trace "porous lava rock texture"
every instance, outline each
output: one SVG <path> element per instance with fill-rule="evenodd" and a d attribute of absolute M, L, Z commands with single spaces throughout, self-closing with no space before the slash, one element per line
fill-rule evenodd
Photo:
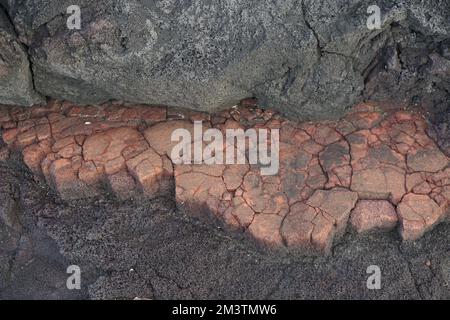
<path fill-rule="evenodd" d="M 448 108 L 450 60 L 450 3 L 446 0 L 384 0 L 380 1 L 364 0 L 240 0 L 236 1 L 210 0 L 181 1 L 177 0 L 144 1 L 132 0 L 0 0 L 1 7 L 0 24 L 8 24 L 15 29 L 10 42 L 2 40 L 1 56 L 15 48 L 14 63 L 9 63 L 7 81 L 0 82 L 0 102 L 27 105 L 34 101 L 37 92 L 43 96 L 85 104 L 100 103 L 113 99 L 135 103 L 158 104 L 212 112 L 237 104 L 244 97 L 257 97 L 264 108 L 275 108 L 295 120 L 338 119 L 360 99 L 380 100 L 396 98 L 399 103 L 422 105 L 439 112 Z M 66 26 L 71 13 L 66 10 L 71 4 L 81 7 L 81 29 L 71 29 Z M 381 28 L 367 28 L 368 8 L 375 4 L 380 7 Z"/>
<path fill-rule="evenodd" d="M 377 104 L 359 104 L 339 121 L 302 122 L 287 120 L 274 111 L 258 109 L 252 100 L 246 100 L 238 107 L 212 114 L 156 106 L 126 105 L 113 102 L 96 106 L 78 106 L 71 103 L 52 100 L 45 105 L 39 105 L 29 108 L 0 106 L 0 121 L 3 142 L 8 146 L 2 149 L 3 160 L 12 152 L 21 152 L 24 161 L 36 178 L 46 182 L 63 200 L 86 199 L 102 195 L 110 195 L 122 200 L 137 200 L 162 196 L 174 197 L 179 208 L 191 216 L 225 227 L 231 233 L 247 236 L 265 247 L 309 253 L 328 253 L 334 242 L 349 229 L 359 233 L 388 231 L 397 227 L 403 240 L 415 240 L 449 216 L 450 187 L 449 159 L 427 134 L 427 123 L 420 114 L 403 111 L 382 110 Z M 227 129 L 279 130 L 279 171 L 273 175 L 261 175 L 261 164 L 234 164 L 180 163 L 172 161 L 171 152 L 176 142 L 172 141 L 172 134 L 177 128 L 194 132 L 194 121 L 202 121 L 202 127 L 219 129 L 225 135 Z M 225 142 L 223 149 L 231 146 Z"/>
<path fill-rule="evenodd" d="M 0 102 L 8 104 L 31 105 L 43 101 L 42 97 L 35 91 L 31 69 L 27 49 L 18 39 L 15 29 L 5 11 L 0 7 Z"/>

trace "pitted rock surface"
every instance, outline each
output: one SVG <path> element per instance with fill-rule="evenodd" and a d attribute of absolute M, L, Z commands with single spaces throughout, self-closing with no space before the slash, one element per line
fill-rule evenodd
<path fill-rule="evenodd" d="M 350 0 L 234 0 L 150 1 L 128 0 L 67 1 L 55 0 L 1 0 L 0 5 L 0 103 L 29 105 L 38 101 L 39 95 L 84 104 L 97 104 L 112 100 L 187 107 L 191 109 L 213 112 L 238 103 L 241 99 L 251 96 L 257 97 L 263 107 L 273 108 L 296 120 L 340 119 L 353 104 L 363 100 L 384 100 L 413 105 L 419 104 L 435 115 L 448 110 L 450 62 L 450 6 L 447 0 Z M 79 5 L 81 13 L 81 29 L 67 28 L 70 15 L 66 12 L 70 5 Z M 377 4 L 381 13 L 380 28 L 368 28 L 367 23 L 372 17 L 367 10 Z"/>
<path fill-rule="evenodd" d="M 327 253 L 338 238 L 345 233 L 349 224 L 358 232 L 391 230 L 397 226 L 403 240 L 414 240 L 449 217 L 450 185 L 449 159 L 428 135 L 426 121 L 418 114 L 402 111 L 384 111 L 370 103 L 357 105 L 346 117 L 338 121 L 298 122 L 284 119 L 274 111 L 258 109 L 251 100 L 246 100 L 240 106 L 214 114 L 210 114 L 156 106 L 124 105 L 114 102 L 96 106 L 79 106 L 66 102 L 51 101 L 47 104 L 27 108 L 0 106 L 0 121 L 3 141 L 8 145 L 2 152 L 4 159 L 11 152 L 20 151 L 25 162 L 37 179 L 43 179 L 64 200 L 91 198 L 104 194 L 111 194 L 122 200 L 130 199 L 151 198 L 163 195 L 174 196 L 178 206 L 190 215 L 220 224 L 233 233 L 244 234 L 269 248 L 286 248 L 293 251 Z M 248 153 L 244 154 L 246 164 L 180 164 L 171 162 L 171 150 L 177 142 L 171 141 L 172 131 L 182 128 L 194 133 L 193 121 L 202 121 L 203 128 L 217 128 L 225 134 L 226 129 L 280 129 L 279 172 L 274 175 L 261 175 L 261 165 L 248 164 Z M 225 141 L 222 152 L 231 147 Z"/>

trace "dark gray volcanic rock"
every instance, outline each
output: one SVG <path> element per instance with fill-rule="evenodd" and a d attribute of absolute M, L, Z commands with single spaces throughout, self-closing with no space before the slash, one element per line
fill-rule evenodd
<path fill-rule="evenodd" d="M 37 0 L 0 0 L 14 23 L 21 42 L 28 46 L 33 68 L 36 90 L 46 96 L 88 104 L 113 99 L 152 104 L 162 104 L 211 111 L 235 104 L 241 99 L 253 96 L 259 98 L 261 106 L 275 108 L 292 117 L 304 119 L 338 118 L 351 105 L 362 99 L 396 99 L 403 103 L 433 100 L 429 103 L 433 106 L 449 98 L 448 87 L 450 22 L 450 5 L 447 0 L 420 1 L 386 0 L 376 2 L 381 7 L 382 29 L 369 30 L 366 25 L 368 7 L 374 3 L 368 0 L 287 0 L 283 1 L 253 0 L 224 1 L 220 0 L 165 0 L 159 1 L 113 0 L 85 1 Z M 76 4 L 81 7 L 81 30 L 69 30 L 66 25 L 68 5 Z"/>
<path fill-rule="evenodd" d="M 0 102 L 7 104 L 31 105 L 42 101 L 41 97 L 36 93 L 33 87 L 32 76 L 26 49 L 17 39 L 14 28 L 5 12 L 0 8 Z"/>

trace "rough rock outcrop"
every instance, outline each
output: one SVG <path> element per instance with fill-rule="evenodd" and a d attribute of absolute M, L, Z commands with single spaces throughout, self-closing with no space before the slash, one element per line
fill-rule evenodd
<path fill-rule="evenodd" d="M 362 104 L 354 107 L 350 113 L 339 121 L 299 122 L 287 120 L 275 112 L 254 107 L 243 106 L 212 114 L 162 107 L 108 103 L 103 105 L 82 107 L 66 102 L 52 101 L 46 105 L 29 108 L 11 107 L 0 107 L 0 125 L 3 140 L 11 151 L 20 151 L 25 162 L 37 179 L 44 179 L 63 200 L 82 199 L 107 194 L 123 199 L 142 199 L 163 196 L 175 197 L 178 207 L 190 215 L 220 224 L 230 231 L 248 236 L 264 246 L 305 252 L 328 253 L 333 243 L 346 231 L 349 224 L 359 232 L 390 230 L 398 225 L 403 240 L 415 240 L 449 216 L 450 194 L 450 174 L 449 159 L 426 133 L 427 124 L 421 115 L 402 111 L 383 110 L 375 104 Z M 183 152 L 198 142 L 206 149 L 206 141 L 196 139 L 195 121 L 202 121 L 202 128 L 213 128 L 220 134 L 226 135 L 228 129 L 265 129 L 272 133 L 279 129 L 279 170 L 273 175 L 261 175 L 262 163 L 249 163 L 252 144 L 246 144 L 246 151 L 233 154 L 233 160 L 244 154 L 244 163 L 208 163 L 208 154 L 202 149 L 203 160 L 198 163 L 180 163 L 174 160 L 172 152 L 178 143 L 173 141 L 172 135 L 176 129 L 185 129 L 188 134 L 195 133 Z M 224 140 L 214 152 L 214 157 L 231 149 L 230 140 Z"/>
<path fill-rule="evenodd" d="M 369 15 L 366 10 L 375 3 L 369 0 L 294 0 L 278 1 L 262 0 L 243 1 L 202 0 L 188 1 L 168 0 L 144 2 L 135 0 L 64 1 L 58 0 L 2 0 L 18 32 L 20 41 L 28 46 L 37 91 L 46 96 L 82 103 L 98 103 L 111 99 L 142 103 L 169 105 L 207 111 L 214 111 L 237 104 L 240 99 L 253 96 L 258 98 L 261 106 L 275 108 L 287 115 L 299 119 L 337 119 L 359 99 L 393 99 L 393 91 L 400 102 L 417 103 L 438 109 L 448 108 L 449 86 L 450 5 L 447 0 L 376 1 L 381 10 L 381 29 L 369 30 L 366 24 Z M 81 6 L 81 30 L 69 30 L 66 25 L 68 17 L 67 7 L 74 4 Z M 24 103 L 16 98 L 15 103 Z"/>
<path fill-rule="evenodd" d="M 30 63 L 28 59 L 27 48 L 21 44 L 16 35 L 14 27 L 0 5 L 0 102 L 6 104 L 16 104 L 29 106 L 43 100 L 35 91 L 33 85 L 32 73 L 30 67 Z"/>

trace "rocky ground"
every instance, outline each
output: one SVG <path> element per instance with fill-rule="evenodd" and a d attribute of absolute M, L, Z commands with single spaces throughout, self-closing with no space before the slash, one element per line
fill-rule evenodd
<path fill-rule="evenodd" d="M 77 0 L 0 0 L 0 298 L 299 298 L 449 298 L 450 109 L 450 6 L 447 0 L 379 0 L 376 5 L 370 0 L 283 0 L 193 1 Z M 206 141 L 196 141 L 194 122 L 201 121 L 200 129 L 221 138 L 230 129 L 263 131 L 273 156 L 279 138 L 279 157 L 264 165 L 259 152 L 257 164 L 249 164 L 255 142 L 232 158 L 248 161 L 243 164 L 180 164 L 171 157 L 176 144 L 170 141 L 175 129 L 184 129 L 195 141 L 178 149 L 186 159 L 197 146 L 206 147 Z M 65 284 L 67 265 L 78 264 L 84 273 L 81 291 L 67 291 Z M 373 291 L 365 289 L 366 269 L 371 263 L 382 267 L 382 290 Z M 210 161 L 236 148 L 227 141 L 217 142 L 213 151 L 195 162 Z M 272 167 L 277 174 L 265 175 Z"/>
<path fill-rule="evenodd" d="M 2 216 L 0 222 L 0 299 L 101 299 L 108 298 L 131 299 L 136 297 L 155 299 L 255 298 L 300 299 L 450 299 L 450 227 L 446 224 L 440 225 L 421 239 L 411 243 L 402 243 L 397 232 L 367 235 L 347 233 L 328 257 L 304 257 L 260 251 L 249 243 L 232 238 L 224 231 L 195 221 L 176 209 L 172 201 L 162 198 L 139 204 L 132 202 L 120 203 L 110 199 L 93 202 L 77 202 L 63 203 L 43 186 L 34 181 L 27 169 L 13 161 L 0 167 L 1 206 L 11 205 L 17 208 L 12 216 Z M 66 290 L 66 268 L 72 264 L 80 265 L 82 273 L 81 290 Z M 367 269 L 369 265 L 379 265 L 382 273 L 381 290 L 366 289 Z"/>
<path fill-rule="evenodd" d="M 161 107 L 126 106 L 117 104 L 86 107 L 52 101 L 46 105 L 29 108 L 2 107 L 1 119 L 4 144 L 1 148 L 1 294 L 4 298 L 401 298 L 448 298 L 450 269 L 448 214 L 448 158 L 429 137 L 426 122 L 419 114 L 392 110 L 371 104 L 358 105 L 346 118 L 336 122 L 300 123 L 284 120 L 275 113 L 258 109 L 252 100 L 245 100 L 240 107 L 213 115 Z M 274 176 L 261 176 L 261 166 L 235 165 L 173 165 L 169 159 L 170 133 L 180 126 L 191 130 L 193 120 L 201 120 L 221 130 L 228 128 L 280 128 L 280 173 Z M 65 287 L 66 267 L 80 265 L 83 275 L 82 291 L 70 291 Z M 379 291 L 366 289 L 367 267 L 377 264 L 382 270 L 382 287 Z"/>

